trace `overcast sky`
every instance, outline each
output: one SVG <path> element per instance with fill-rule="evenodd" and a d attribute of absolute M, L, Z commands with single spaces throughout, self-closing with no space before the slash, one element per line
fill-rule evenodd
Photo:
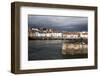
<path fill-rule="evenodd" d="M 28 27 L 39 28 L 51 28 L 55 29 L 59 31 L 88 31 L 88 18 L 86 17 L 78 17 L 64 16 L 43 16 L 33 15 L 29 15 L 28 18 Z"/>

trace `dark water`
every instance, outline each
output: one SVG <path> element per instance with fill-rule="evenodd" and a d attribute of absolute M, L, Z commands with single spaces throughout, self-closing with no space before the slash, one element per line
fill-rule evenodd
<path fill-rule="evenodd" d="M 67 40 L 29 40 L 28 45 L 28 60 L 44 60 L 59 59 L 69 59 L 72 57 L 70 56 L 69 55 L 65 57 L 66 56 L 63 56 L 61 52 L 62 48 L 62 44 L 65 42 L 67 42 Z M 82 58 L 87 57 L 87 55 L 79 56 L 75 55 L 77 56 L 75 56 L 71 58 L 76 58 L 74 57 L 78 58 L 82 57 L 80 58 L 84 57 Z"/>

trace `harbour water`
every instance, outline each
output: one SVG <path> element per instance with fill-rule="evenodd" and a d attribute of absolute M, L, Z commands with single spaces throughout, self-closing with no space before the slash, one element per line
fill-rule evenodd
<path fill-rule="evenodd" d="M 68 40 L 29 40 L 28 45 L 28 60 L 45 60 L 60 59 L 68 59 L 83 58 L 87 58 L 87 56 L 88 58 L 87 53 L 83 54 L 69 55 L 68 54 L 64 55 L 62 53 L 62 47 L 64 43 L 67 43 L 68 45 L 67 41 L 68 43 Z M 87 49 L 86 50 L 87 52 Z"/>

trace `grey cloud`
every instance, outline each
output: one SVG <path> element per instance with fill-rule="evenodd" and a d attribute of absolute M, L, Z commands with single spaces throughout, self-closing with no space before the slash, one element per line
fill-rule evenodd
<path fill-rule="evenodd" d="M 29 27 L 33 27 L 38 28 L 36 27 L 41 28 L 41 27 L 48 28 L 53 28 L 60 31 L 87 31 L 88 29 L 88 18 L 86 17 L 78 17 L 64 16 L 43 16 L 29 15 L 28 18 L 28 23 Z"/>

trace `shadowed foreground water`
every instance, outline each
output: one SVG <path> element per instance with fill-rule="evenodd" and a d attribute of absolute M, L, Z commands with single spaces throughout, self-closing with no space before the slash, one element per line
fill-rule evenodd
<path fill-rule="evenodd" d="M 70 55 L 63 56 L 62 53 L 62 44 L 65 42 L 67 42 L 67 40 L 29 40 L 28 45 L 28 60 L 44 60 L 59 59 L 66 59 L 81 58 L 87 58 L 87 54 L 75 55 L 72 56 Z"/>

